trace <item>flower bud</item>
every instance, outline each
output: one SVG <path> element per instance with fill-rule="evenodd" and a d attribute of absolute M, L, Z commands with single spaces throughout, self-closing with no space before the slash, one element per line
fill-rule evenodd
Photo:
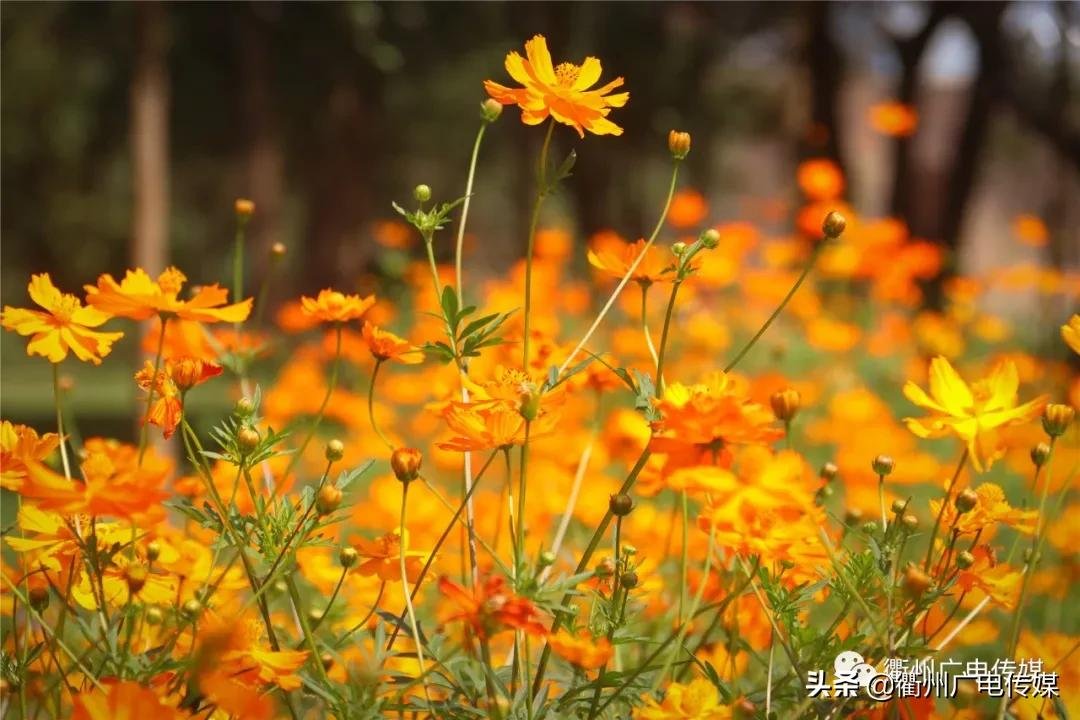
<path fill-rule="evenodd" d="M 201 613 L 203 609 L 203 604 L 193 598 L 186 601 L 181 608 L 184 616 L 191 620 L 197 618 Z"/>
<path fill-rule="evenodd" d="M 247 455 L 257 448 L 261 441 L 261 437 L 259 433 L 255 428 L 246 425 L 238 429 L 236 439 L 238 448 L 243 455 Z"/>
<path fill-rule="evenodd" d="M 831 482 L 836 476 L 838 472 L 838 468 L 836 464 L 830 461 L 825 463 L 822 467 L 819 473 L 819 477 L 826 482 Z"/>
<path fill-rule="evenodd" d="M 325 449 L 325 456 L 328 462 L 338 462 L 342 460 L 344 453 L 344 444 L 338 439 L 332 439 L 327 442 Z"/>
<path fill-rule="evenodd" d="M 432 193 L 431 188 L 425 184 L 419 184 L 414 189 L 413 195 L 416 200 L 421 203 L 427 202 L 431 199 Z"/>
<path fill-rule="evenodd" d="M 898 500 L 894 500 L 891 506 L 892 513 L 899 515 L 905 512 L 907 505 L 906 501 Z"/>
<path fill-rule="evenodd" d="M 539 558 L 539 564 L 541 568 L 551 567 L 556 561 L 556 556 L 552 551 L 548 550 L 542 552 Z"/>
<path fill-rule="evenodd" d="M 672 253 L 677 257 L 681 257 L 686 251 L 687 247 L 686 243 L 682 241 L 678 241 L 672 244 L 671 249 Z"/>
<path fill-rule="evenodd" d="M 854 526 L 862 520 L 863 514 L 862 510 L 857 507 L 852 507 L 847 510 L 845 516 L 845 525 Z"/>
<path fill-rule="evenodd" d="M 699 240 L 705 249 L 714 249 L 718 246 L 720 239 L 720 233 L 714 228 L 708 228 L 701 233 Z"/>
<path fill-rule="evenodd" d="M 913 531 L 918 528 L 919 522 L 916 515 L 910 513 L 906 513 L 902 516 L 901 521 L 902 527 L 908 531 Z"/>
<path fill-rule="evenodd" d="M 139 593 L 145 585 L 149 576 L 148 569 L 142 565 L 130 565 L 124 568 L 123 576 L 128 588 L 130 594 L 135 595 Z"/>
<path fill-rule="evenodd" d="M 615 565 L 613 560 L 609 557 L 605 557 L 597 563 L 594 569 L 595 576 L 599 578 L 604 578 L 611 577 L 615 571 Z"/>
<path fill-rule="evenodd" d="M 630 571 L 626 571 L 620 577 L 620 583 L 623 588 L 629 590 L 635 588 L 639 583 L 639 579 L 636 573 Z"/>
<path fill-rule="evenodd" d="M 609 502 L 609 508 L 612 514 L 618 517 L 624 517 L 630 514 L 634 507 L 634 503 L 632 499 L 628 494 L 622 493 L 610 495 Z"/>
<path fill-rule="evenodd" d="M 161 550 L 161 544 L 156 539 L 148 543 L 146 547 L 146 554 L 148 561 L 153 562 L 157 560 L 160 556 Z"/>
<path fill-rule="evenodd" d="M 501 116 L 503 109 L 502 104 L 492 98 L 488 98 L 481 103 L 481 115 L 484 120 L 489 123 L 493 123 Z"/>
<path fill-rule="evenodd" d="M 50 599 L 48 586 L 42 585 L 35 585 L 29 589 L 28 595 L 27 599 L 31 608 L 40 613 L 48 607 Z"/>
<path fill-rule="evenodd" d="M 675 160 L 682 160 L 686 158 L 691 148 L 691 137 L 689 133 L 674 130 L 670 130 L 668 138 L 668 146 L 672 155 Z"/>
<path fill-rule="evenodd" d="M 525 389 L 519 395 L 519 403 L 518 407 L 519 413 L 526 421 L 530 422 L 536 419 L 540 411 L 541 399 L 541 394 L 538 390 L 532 389 Z"/>
<path fill-rule="evenodd" d="M 846 218 L 840 213 L 836 211 L 831 211 L 826 216 L 823 222 L 822 229 L 825 236 L 829 239 L 835 239 L 841 236 L 846 228 Z"/>
<path fill-rule="evenodd" d="M 1026 565 L 1033 565 L 1039 562 L 1042 558 L 1041 553 L 1037 553 L 1031 548 L 1027 548 L 1023 554 L 1023 560 Z"/>
<path fill-rule="evenodd" d="M 420 450 L 414 448 L 405 447 L 395 449 L 392 454 L 390 463 L 395 476 L 400 482 L 405 483 L 411 482 L 418 477 L 422 462 L 422 454 Z"/>
<path fill-rule="evenodd" d="M 342 491 L 333 485 L 324 485 L 319 491 L 316 497 L 316 506 L 319 514 L 324 515 L 334 512 L 340 506 L 343 495 Z"/>
<path fill-rule="evenodd" d="M 243 418 L 250 417 L 255 411 L 255 407 L 253 402 L 250 398 L 242 397 L 236 403 L 233 410 L 234 415 Z"/>
<path fill-rule="evenodd" d="M 1051 403 L 1046 406 L 1043 413 L 1042 420 L 1043 427 L 1048 436 L 1054 438 L 1059 437 L 1065 433 L 1075 417 L 1075 412 L 1072 407 L 1064 404 Z"/>
<path fill-rule="evenodd" d="M 255 212 L 255 203 L 249 199 L 239 198 L 234 201 L 234 211 L 238 218 L 245 220 L 249 218 Z"/>
<path fill-rule="evenodd" d="M 961 514 L 969 512 L 977 505 L 979 497 L 976 492 L 970 489 L 964 489 L 955 498 L 954 503 L 956 510 Z"/>
<path fill-rule="evenodd" d="M 355 564 L 358 558 L 358 551 L 352 547 L 347 546 L 340 549 L 338 557 L 340 565 L 344 568 L 350 568 Z"/>
<path fill-rule="evenodd" d="M 1046 462 L 1050 455 L 1051 449 L 1049 445 L 1045 443 L 1039 443 L 1033 447 L 1030 454 L 1031 459 L 1036 468 L 1042 467 Z"/>
<path fill-rule="evenodd" d="M 334 663 L 334 658 L 328 651 L 320 656 L 320 661 L 322 665 L 324 670 L 330 670 Z"/>
<path fill-rule="evenodd" d="M 894 470 L 894 461 L 890 456 L 881 454 L 875 457 L 872 463 L 872 470 L 881 478 L 888 476 Z"/>
<path fill-rule="evenodd" d="M 307 614 L 309 622 L 313 624 L 320 624 L 324 615 L 324 611 L 316 608 L 311 608 Z"/>
<path fill-rule="evenodd" d="M 634 557 L 637 553 L 637 547 L 629 543 L 624 543 L 622 547 L 622 552 L 625 556 L 630 557 Z"/>
<path fill-rule="evenodd" d="M 770 397 L 770 403 L 774 413 L 778 419 L 786 423 L 791 421 L 797 413 L 800 408 L 801 397 L 797 390 L 790 388 L 786 388 L 773 393 Z"/>
<path fill-rule="evenodd" d="M 905 591 L 912 597 L 919 597 L 932 586 L 932 580 L 930 576 L 918 567 L 909 563 L 905 570 L 902 585 Z"/>
<path fill-rule="evenodd" d="M 975 559 L 972 553 L 968 551 L 961 551 L 956 558 L 956 564 L 959 569 L 964 570 L 970 568 L 974 564 Z"/>
<path fill-rule="evenodd" d="M 181 392 L 186 391 L 193 387 L 204 379 L 204 369 L 208 366 L 202 360 L 190 357 L 184 357 L 173 362 L 171 372 L 173 380 L 177 387 Z"/>
<path fill-rule="evenodd" d="M 147 624 L 153 626 L 161 625 L 164 620 L 163 612 L 156 606 L 151 606 L 146 608 L 144 617 Z"/>
<path fill-rule="evenodd" d="M 834 488 L 828 485 L 825 485 L 818 488 L 815 494 L 815 499 L 818 505 L 821 505 L 835 494 Z"/>
<path fill-rule="evenodd" d="M 287 246 L 283 243 L 279 242 L 275 242 L 270 249 L 271 260 L 281 260 L 287 253 Z"/>
<path fill-rule="evenodd" d="M 878 526 L 877 522 L 871 520 L 864 523 L 862 527 L 863 532 L 868 535 L 874 535 L 878 530 Z"/>

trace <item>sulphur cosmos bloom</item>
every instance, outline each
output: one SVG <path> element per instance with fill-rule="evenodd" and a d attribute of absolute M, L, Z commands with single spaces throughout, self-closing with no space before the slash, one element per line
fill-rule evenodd
<path fill-rule="evenodd" d="M 238 323 L 247 319 L 252 305 L 252 298 L 226 306 L 228 291 L 215 284 L 200 286 L 190 300 L 179 300 L 179 295 L 187 278 L 179 269 L 170 266 L 154 280 L 142 268 L 127 271 L 122 281 L 118 282 L 109 274 L 101 274 L 96 285 L 86 285 L 88 304 L 113 315 L 139 320 L 149 319 L 156 316 L 178 317 L 182 319 L 209 323 L 218 322 Z"/>

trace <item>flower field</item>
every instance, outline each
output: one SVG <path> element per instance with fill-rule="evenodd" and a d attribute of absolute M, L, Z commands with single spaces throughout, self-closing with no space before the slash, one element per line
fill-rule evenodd
<path fill-rule="evenodd" d="M 714 218 L 704 192 L 679 177 L 694 140 L 678 128 L 655 138 L 653 162 L 667 162 L 669 183 L 650 209 L 647 236 L 612 228 L 584 238 L 549 220 L 551 207 L 594 146 L 620 143 L 619 109 L 634 101 L 633 86 L 596 58 L 559 63 L 539 34 L 489 72 L 472 152 L 459 188 L 404 187 L 375 241 L 406 269 L 277 303 L 267 302 L 275 272 L 301 249 L 276 245 L 256 282 L 246 230 L 260 208 L 236 199 L 231 277 L 190 276 L 181 268 L 94 268 L 84 288 L 56 287 L 47 267 L 33 269 L 22 304 L 3 308 L 2 323 L 52 375 L 56 421 L 37 427 L 3 421 L 2 713 L 5 718 L 432 718 L 714 720 L 733 718 L 1063 718 L 1080 716 L 1080 624 L 1077 617 L 1079 424 L 1080 275 L 1046 266 L 1013 266 L 967 275 L 945 246 L 911 236 L 900 219 L 867 216 L 845 199 L 845 176 L 832 160 L 809 159 L 791 180 L 800 201 L 781 236 L 750 220 Z M 469 210 L 499 202 L 474 190 L 487 137 L 521 121 L 535 134 L 530 215 L 519 219 L 525 252 L 502 274 L 477 269 L 487 239 L 468 232 Z M 144 359 L 129 374 L 139 398 L 134 441 L 110 438 L 70 410 L 64 368 L 122 362 L 110 352 L 123 336 L 139 337 Z M 880 134 L 912 133 L 917 118 L 903 104 L 885 104 L 869 120 Z M 987 298 L 1036 297 L 1039 310 L 996 314 Z M 186 412 L 199 397 L 227 397 L 230 411 L 213 418 Z M 1038 218 L 1024 217 L 1011 229 L 1020 243 L 1047 232 Z M 954 682 L 923 683 L 926 664 L 953 668 Z"/>

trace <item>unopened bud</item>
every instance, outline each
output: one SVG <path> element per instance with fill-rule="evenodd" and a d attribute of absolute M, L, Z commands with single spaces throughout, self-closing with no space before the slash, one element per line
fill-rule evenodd
<path fill-rule="evenodd" d="M 677 257 L 681 257 L 686 251 L 687 247 L 686 243 L 682 241 L 678 241 L 672 244 L 671 249 L 672 253 Z"/>
<path fill-rule="evenodd" d="M 609 557 L 605 557 L 597 563 L 594 569 L 594 573 L 597 577 L 602 578 L 611 577 L 615 571 L 615 565 L 613 560 Z"/>
<path fill-rule="evenodd" d="M 427 202 L 431 199 L 432 193 L 431 188 L 425 184 L 419 184 L 414 189 L 413 195 L 416 200 L 421 203 Z"/>
<path fill-rule="evenodd" d="M 236 440 L 238 448 L 243 455 L 249 454 L 258 447 L 261 441 L 261 437 L 258 431 L 254 428 L 250 426 L 243 426 L 237 432 Z"/>
<path fill-rule="evenodd" d="M 418 477 L 422 462 L 422 454 L 420 450 L 408 447 L 402 447 L 394 450 L 391 456 L 391 467 L 396 477 L 400 482 L 405 483 L 411 482 Z"/>
<path fill-rule="evenodd" d="M 893 513 L 899 515 L 905 512 L 907 505 L 906 501 L 898 500 L 894 500 L 891 505 L 891 509 Z"/>
<path fill-rule="evenodd" d="M 164 620 L 163 612 L 156 606 L 151 606 L 146 608 L 144 617 L 147 624 L 154 626 L 161 625 Z"/>
<path fill-rule="evenodd" d="M 826 216 L 823 222 L 822 229 L 826 238 L 833 239 L 840 237 L 846 228 L 846 219 L 843 215 L 836 211 L 831 211 Z"/>
<path fill-rule="evenodd" d="M 622 552 L 625 556 L 630 557 L 634 557 L 637 553 L 637 547 L 629 543 L 624 543 L 622 547 Z"/>
<path fill-rule="evenodd" d="M 252 200 L 243 198 L 235 199 L 234 206 L 234 210 L 237 217 L 245 220 L 253 214 L 255 210 L 255 204 Z"/>
<path fill-rule="evenodd" d="M 668 138 L 668 147 L 674 159 L 679 160 L 685 159 L 690 151 L 691 147 L 691 137 L 689 133 L 674 130 L 670 130 Z"/>
<path fill-rule="evenodd" d="M 310 623 L 315 624 L 320 624 L 324 615 L 324 611 L 316 608 L 311 608 L 308 612 L 307 616 Z"/>
<path fill-rule="evenodd" d="M 623 588 L 628 590 L 637 587 L 639 580 L 637 574 L 631 571 L 626 571 L 620 577 L 620 583 Z"/>
<path fill-rule="evenodd" d="M 334 659 L 332 655 L 328 652 L 321 654 L 320 661 L 324 670 L 330 670 L 334 663 Z"/>
<path fill-rule="evenodd" d="M 551 550 L 541 552 L 539 559 L 539 564 L 541 568 L 551 567 L 556 561 L 556 556 Z"/>
<path fill-rule="evenodd" d="M 481 103 L 481 115 L 484 120 L 489 123 L 495 122 L 501 116 L 503 109 L 502 104 L 492 98 L 488 98 Z"/>
<path fill-rule="evenodd" d="M 875 534 L 878 530 L 878 525 L 876 521 L 871 520 L 864 523 L 862 527 L 862 531 L 867 535 L 871 535 Z"/>
<path fill-rule="evenodd" d="M 148 561 L 152 562 L 157 560 L 160 556 L 161 550 L 161 544 L 156 540 L 149 542 L 146 547 L 146 554 Z"/>
<path fill-rule="evenodd" d="M 539 414 L 541 403 L 541 393 L 537 390 L 532 389 L 522 390 L 519 396 L 519 413 L 526 421 L 530 422 L 536 419 Z"/>
<path fill-rule="evenodd" d="M 193 598 L 186 601 L 181 608 L 184 616 L 190 619 L 195 619 L 200 615 L 203 609 L 203 604 Z"/>
<path fill-rule="evenodd" d="M 845 525 L 853 526 L 862 521 L 863 512 L 860 508 L 856 507 L 848 508 L 845 514 Z"/>
<path fill-rule="evenodd" d="M 972 553 L 968 551 L 962 551 L 957 555 L 956 564 L 959 569 L 964 570 L 970 568 L 974 564 L 975 559 Z"/>
<path fill-rule="evenodd" d="M 836 476 L 838 472 L 838 466 L 834 463 L 830 461 L 825 463 L 822 467 L 819 473 L 819 477 L 826 482 L 831 482 Z"/>
<path fill-rule="evenodd" d="M 204 372 L 209 366 L 200 359 L 190 357 L 186 357 L 173 361 L 171 373 L 173 380 L 177 387 L 182 392 L 188 390 L 196 385 L 204 379 Z"/>
<path fill-rule="evenodd" d="M 30 607 L 39 613 L 43 612 L 48 606 L 50 601 L 49 590 L 47 586 L 38 585 L 30 588 L 28 594 L 28 600 Z"/>
<path fill-rule="evenodd" d="M 902 516 L 901 521 L 902 527 L 909 531 L 917 530 L 919 523 L 917 516 L 911 513 L 907 513 Z"/>
<path fill-rule="evenodd" d="M 337 462 L 343 459 L 344 453 L 344 444 L 338 439 L 332 439 L 326 443 L 325 456 L 328 462 Z"/>
<path fill-rule="evenodd" d="M 955 498 L 954 503 L 956 510 L 961 514 L 966 513 L 974 509 L 978 502 L 979 497 L 977 493 L 970 489 L 964 489 Z"/>
<path fill-rule="evenodd" d="M 255 409 L 254 403 L 250 398 L 242 397 L 236 403 L 233 411 L 235 415 L 241 418 L 245 418 L 249 417 L 254 413 Z"/>
<path fill-rule="evenodd" d="M 276 260 L 282 259 L 287 253 L 287 247 L 284 243 L 276 242 L 271 246 L 270 251 L 271 259 Z"/>
<path fill-rule="evenodd" d="M 633 500 L 628 494 L 622 493 L 610 495 L 609 502 L 609 508 L 612 514 L 618 517 L 624 517 L 630 514 L 635 506 Z"/>
<path fill-rule="evenodd" d="M 358 551 L 352 547 L 342 547 L 339 553 L 338 557 L 340 565 L 344 568 L 350 568 L 355 564 L 358 558 Z"/>
<path fill-rule="evenodd" d="M 343 495 L 342 491 L 333 485 L 324 485 L 317 494 L 316 499 L 316 506 L 319 514 L 324 515 L 334 512 L 340 506 Z"/>
<path fill-rule="evenodd" d="M 714 228 L 708 228 L 701 233 L 699 239 L 705 249 L 714 249 L 718 246 L 720 239 L 720 233 Z"/>
<path fill-rule="evenodd" d="M 1050 437 L 1055 438 L 1064 434 L 1075 417 L 1075 412 L 1072 407 L 1064 404 L 1060 404 L 1052 403 L 1047 405 L 1044 410 L 1042 418 L 1042 422 L 1044 430 Z"/>
<path fill-rule="evenodd" d="M 1032 448 L 1030 455 L 1033 464 L 1038 468 L 1043 466 L 1049 458 L 1051 451 L 1050 446 L 1046 443 L 1039 443 Z"/>
<path fill-rule="evenodd" d="M 932 580 L 929 575 L 919 568 L 910 563 L 905 570 L 902 585 L 905 591 L 912 597 L 919 597 L 932 586 Z"/>
<path fill-rule="evenodd" d="M 774 413 L 778 419 L 786 423 L 791 421 L 800 409 L 801 399 L 799 392 L 792 388 L 786 388 L 773 393 L 770 397 L 770 403 Z"/>
<path fill-rule="evenodd" d="M 889 475 L 894 469 L 894 461 L 890 456 L 882 454 L 875 457 L 872 463 L 872 470 L 880 477 L 884 477 Z"/>

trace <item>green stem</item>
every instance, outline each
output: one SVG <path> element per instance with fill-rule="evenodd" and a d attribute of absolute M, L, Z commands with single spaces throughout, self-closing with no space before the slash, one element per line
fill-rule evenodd
<path fill-rule="evenodd" d="M 455 259 L 455 279 L 459 306 L 464 306 L 463 289 L 463 273 L 462 268 L 463 248 L 466 224 L 469 211 L 478 156 L 483 138 L 488 122 L 482 121 L 475 140 L 470 161 L 460 221 L 456 240 Z"/>
<path fill-rule="evenodd" d="M 653 361 L 654 366 L 658 366 L 659 362 L 656 348 L 652 339 L 648 324 L 647 309 L 647 302 L 648 292 L 650 285 L 648 282 L 639 282 L 641 293 L 641 312 L 640 310 L 642 330 L 645 338 L 647 348 Z"/>
<path fill-rule="evenodd" d="M 369 421 L 373 430 L 386 446 L 392 451 L 395 447 L 388 439 L 378 426 L 375 418 L 373 406 L 376 386 L 376 379 L 380 368 L 382 364 L 382 360 L 376 359 L 374 367 L 371 376 L 367 401 Z"/>
<path fill-rule="evenodd" d="M 610 309 L 645 257 L 649 249 L 655 241 L 666 219 L 676 187 L 679 165 L 677 159 L 674 164 L 665 204 L 657 223 L 642 249 L 640 253 L 631 264 L 624 275 L 587 331 L 559 368 L 558 375 L 562 375 L 574 360 L 582 349 L 588 342 Z"/>
<path fill-rule="evenodd" d="M 52 364 L 53 372 L 53 380 L 54 400 L 56 407 L 56 420 L 62 464 L 66 479 L 71 480 L 71 473 L 65 438 L 62 405 L 62 398 L 59 377 L 59 364 Z"/>
<path fill-rule="evenodd" d="M 431 699 L 426 680 L 426 671 L 421 638 L 407 578 L 404 541 L 406 534 L 407 499 L 409 482 L 402 482 L 402 498 L 400 516 L 400 525 L 399 536 L 402 540 L 402 546 L 399 555 L 399 566 L 400 570 L 403 596 L 410 623 L 414 641 L 421 681 L 427 703 L 431 707 Z"/>
<path fill-rule="evenodd" d="M 336 335 L 335 352 L 330 375 L 326 392 L 306 437 L 298 450 L 290 461 L 282 477 L 282 481 L 277 483 L 271 496 L 271 502 L 276 497 L 277 489 L 283 485 L 315 435 L 321 422 L 330 399 L 336 387 L 340 363 L 342 342 L 342 323 L 335 323 Z"/>
<path fill-rule="evenodd" d="M 827 245 L 826 241 L 821 241 L 815 246 L 807 263 L 799 277 L 781 302 L 765 322 L 728 365 L 724 369 L 725 373 L 734 369 L 743 358 L 764 334 L 780 314 L 801 286 L 815 265 L 823 248 Z"/>
<path fill-rule="evenodd" d="M 938 512 L 930 535 L 928 548 L 924 564 L 924 571 L 929 572 L 934 550 L 934 545 L 944 512 L 951 499 L 953 491 L 958 480 L 961 472 L 967 461 L 969 456 L 969 449 L 965 447 L 946 491 L 946 495 Z"/>
<path fill-rule="evenodd" d="M 682 281 L 681 279 L 675 279 L 673 283 L 672 291 L 666 308 L 659 349 L 656 364 L 656 377 L 655 390 L 656 397 L 660 397 L 664 388 L 663 372 L 670 327 L 677 295 Z"/>
<path fill-rule="evenodd" d="M 682 623 L 685 602 L 688 578 L 688 500 L 687 493 L 684 489 L 680 494 L 681 522 L 680 580 L 677 622 Z"/>
<path fill-rule="evenodd" d="M 311 626 L 303 609 L 299 592 L 293 576 L 286 576 L 285 580 L 288 591 L 304 635 L 304 639 L 308 647 L 313 662 L 322 681 L 329 687 L 330 680 L 323 665 Z"/>
<path fill-rule="evenodd" d="M 160 368 L 163 352 L 168 316 L 162 313 L 159 317 L 161 325 L 152 376 L 149 383 L 148 390 L 140 436 L 138 459 L 138 464 L 141 468 L 148 441 L 149 416 L 154 395 L 154 387 Z"/>
<path fill-rule="evenodd" d="M 548 192 L 546 184 L 546 177 L 547 159 L 554 127 L 554 118 L 549 123 L 540 155 L 538 173 L 538 189 L 531 216 L 527 240 L 525 285 L 522 370 L 527 370 L 529 363 L 529 358 L 532 294 L 532 277 L 534 246 L 536 231 L 543 202 Z"/>
<path fill-rule="evenodd" d="M 519 462 L 519 474 L 518 507 L 516 522 L 517 526 L 517 544 L 519 555 L 516 564 L 515 572 L 520 573 L 524 569 L 520 567 L 526 562 L 527 555 L 525 547 L 525 524 L 524 520 L 525 514 L 529 445 L 531 422 L 526 419 L 524 441 L 520 449 Z"/>

